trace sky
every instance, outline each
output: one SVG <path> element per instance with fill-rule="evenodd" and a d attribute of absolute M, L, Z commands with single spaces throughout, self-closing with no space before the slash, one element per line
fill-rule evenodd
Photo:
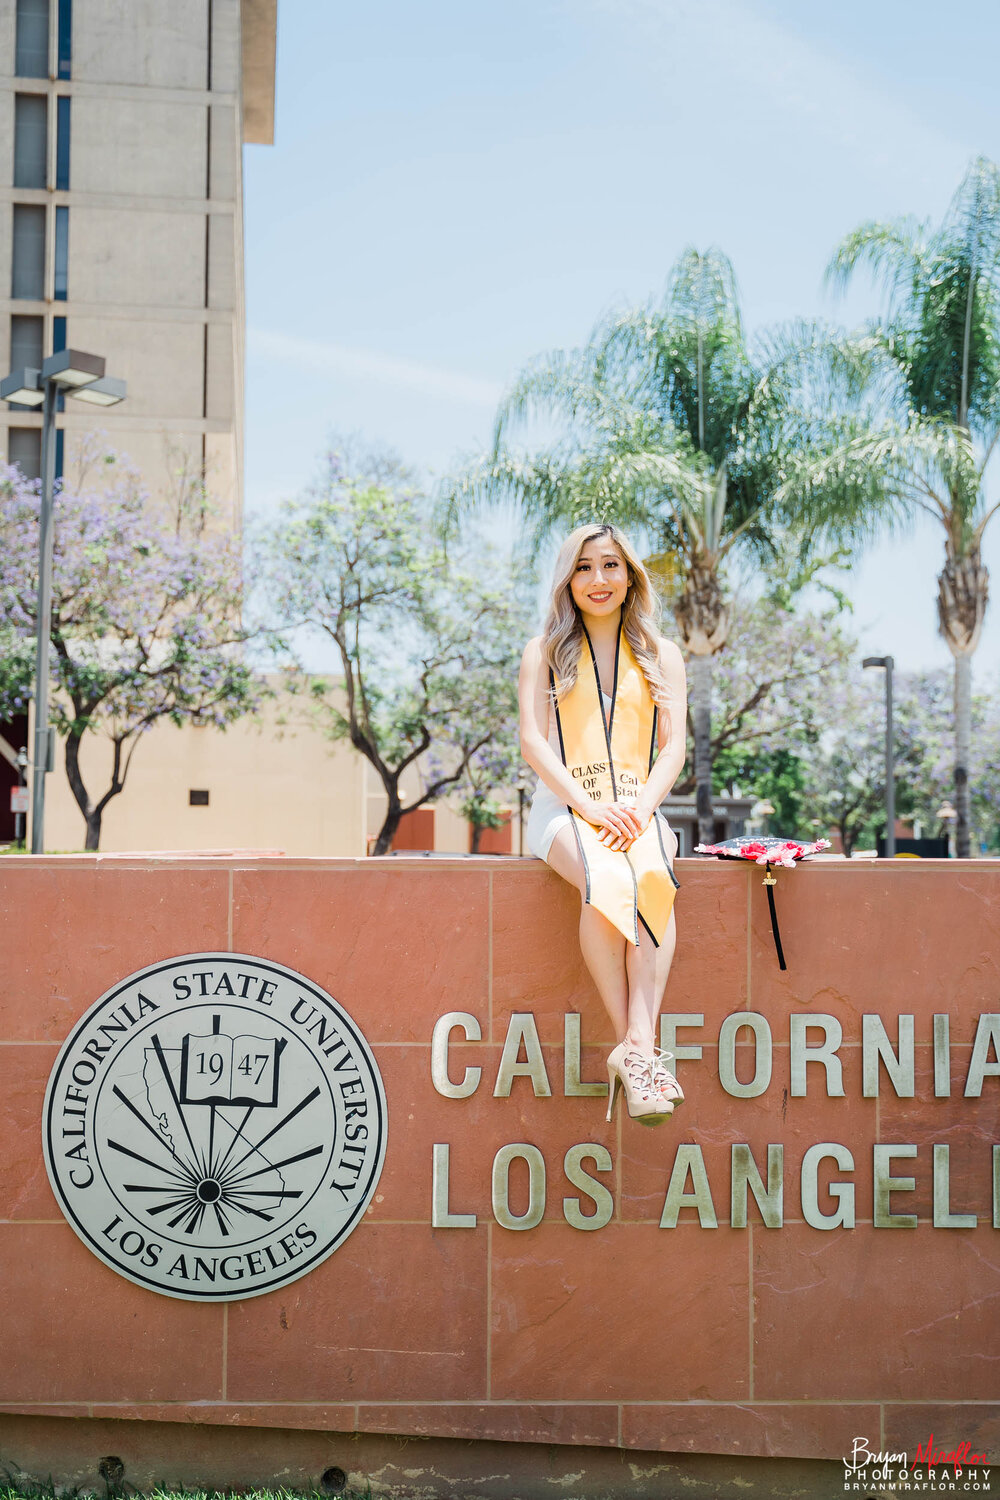
<path fill-rule="evenodd" d="M 394 448 L 431 481 L 487 445 L 497 400 L 522 367 L 541 351 L 578 346 L 609 309 L 659 296 L 671 265 L 686 247 L 719 246 L 735 264 L 748 329 L 806 316 L 849 324 L 880 310 L 878 293 L 862 280 L 840 301 L 823 289 L 823 270 L 838 239 L 868 218 L 940 219 L 969 162 L 979 153 L 1000 160 L 1000 118 L 994 93 L 1000 10 L 991 0 L 962 0 L 960 25 L 943 25 L 940 7 L 920 0 L 533 0 L 365 0 L 280 0 L 275 144 L 246 147 L 247 386 L 246 499 L 248 514 L 265 515 L 307 486 L 332 435 L 353 433 Z M 870 549 L 846 580 L 861 648 L 912 670 L 951 664 L 936 628 L 935 600 L 943 534 L 929 522 Z M 977 660 L 977 675 L 1000 668 L 1000 515 L 984 552 L 997 593 Z"/>

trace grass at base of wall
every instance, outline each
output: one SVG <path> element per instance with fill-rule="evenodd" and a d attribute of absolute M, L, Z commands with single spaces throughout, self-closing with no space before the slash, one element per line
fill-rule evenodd
<path fill-rule="evenodd" d="M 145 1492 L 129 1484 L 118 1487 L 100 1485 L 96 1487 L 78 1486 L 61 1486 L 51 1481 L 7 1484 L 0 1483 L 0 1500 L 372 1500 L 371 1488 L 359 1489 L 297 1491 L 285 1489 L 274 1490 L 239 1488 L 219 1490 L 169 1489 L 155 1486 Z"/>
<path fill-rule="evenodd" d="M 20 847 L 15 844 L 0 844 L 0 856 L 7 855 L 24 855 L 31 852 L 27 847 Z M 45 849 L 45 855 L 83 854 L 95 851 L 88 851 L 81 847 L 80 848 L 59 850 Z"/>

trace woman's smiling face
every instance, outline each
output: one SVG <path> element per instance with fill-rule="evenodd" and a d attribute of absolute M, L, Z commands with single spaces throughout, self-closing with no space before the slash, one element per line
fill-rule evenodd
<path fill-rule="evenodd" d="M 601 535 L 585 543 L 581 551 L 570 583 L 571 595 L 578 609 L 585 615 L 604 617 L 614 614 L 623 605 L 628 589 L 628 566 L 610 535 Z"/>

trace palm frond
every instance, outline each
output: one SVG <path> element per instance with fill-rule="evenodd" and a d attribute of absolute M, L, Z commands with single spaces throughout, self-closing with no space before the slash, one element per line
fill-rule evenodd
<path fill-rule="evenodd" d="M 620 389 L 603 379 L 595 378 L 593 350 L 585 349 L 551 353 L 538 361 L 521 375 L 502 401 L 497 413 L 494 435 L 494 450 L 498 452 L 515 427 L 539 420 L 561 421 L 571 426 L 595 427 L 611 431 L 634 421 L 640 414 Z"/>
<path fill-rule="evenodd" d="M 862 400 L 899 389 L 900 371 L 888 348 L 884 327 L 877 323 L 849 333 L 817 320 L 794 320 L 778 325 L 759 335 L 754 344 L 755 363 L 760 372 L 747 416 L 752 423 L 766 423 L 775 412 L 784 418 L 790 410 L 840 410 L 857 407 Z"/>
<path fill-rule="evenodd" d="M 706 496 L 706 518 L 709 522 L 705 539 L 707 548 L 711 553 L 717 553 L 722 540 L 727 502 L 727 473 L 725 464 L 721 464 L 717 472 L 710 496 Z"/>
<path fill-rule="evenodd" d="M 945 220 L 945 234 L 956 247 L 961 247 L 961 258 L 979 275 L 995 278 L 1000 272 L 1000 166 L 983 156 L 979 156 L 971 164 L 953 198 Z"/>
<path fill-rule="evenodd" d="M 594 335 L 598 359 L 607 379 L 629 392 L 633 401 L 682 434 L 716 464 L 723 460 L 731 444 L 733 432 L 743 419 L 755 377 L 738 320 L 724 316 L 714 323 L 689 321 L 666 306 L 627 310 L 610 318 Z"/>
<path fill-rule="evenodd" d="M 956 425 L 911 414 L 909 422 L 890 424 L 878 431 L 845 422 L 839 444 L 797 451 L 775 498 L 793 524 L 808 519 L 814 530 L 832 542 L 872 540 L 884 526 L 898 527 L 909 519 L 914 509 L 925 511 L 946 526 L 955 506 L 974 505 L 978 487 L 975 457 L 968 433 Z"/>
<path fill-rule="evenodd" d="M 876 281 L 885 287 L 893 304 L 910 289 L 915 281 L 928 271 L 930 258 L 928 246 L 929 227 L 910 217 L 893 221 L 868 221 L 858 226 L 840 241 L 825 271 L 824 282 L 835 291 L 845 290 L 858 266 L 866 265 Z"/>
<path fill-rule="evenodd" d="M 706 330 L 727 323 L 742 337 L 742 323 L 738 285 L 732 261 L 717 247 L 711 247 L 704 252 L 690 246 L 684 250 L 671 270 L 662 307 L 672 318 L 698 325 Z"/>

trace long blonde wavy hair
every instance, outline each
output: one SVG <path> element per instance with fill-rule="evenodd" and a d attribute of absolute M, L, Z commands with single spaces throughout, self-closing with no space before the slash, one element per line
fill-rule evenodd
<path fill-rule="evenodd" d="M 542 635 L 542 653 L 558 684 L 558 696 L 563 697 L 575 684 L 584 640 L 583 622 L 572 596 L 570 585 L 582 551 L 587 543 L 606 536 L 612 541 L 625 561 L 628 577 L 628 588 L 622 608 L 622 630 L 648 683 L 654 703 L 665 707 L 671 697 L 659 662 L 659 634 L 660 605 L 647 572 L 638 554 L 621 531 L 612 524 L 590 523 L 576 528 L 562 544 L 555 565 L 550 604 Z"/>

